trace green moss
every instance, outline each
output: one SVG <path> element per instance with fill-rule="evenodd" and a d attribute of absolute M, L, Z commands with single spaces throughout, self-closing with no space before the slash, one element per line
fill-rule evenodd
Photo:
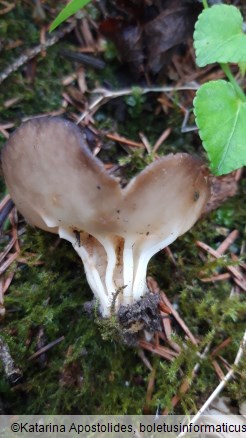
<path fill-rule="evenodd" d="M 36 259 L 45 260 L 45 265 L 35 267 L 32 260 L 31 266 L 23 266 L 18 272 L 6 300 L 7 316 L 1 328 L 1 334 L 8 344 L 14 359 L 24 372 L 24 381 L 15 391 L 15 398 L 11 396 L 10 388 L 0 379 L 3 390 L 3 398 L 7 397 L 6 405 L 10 412 L 29 413 L 48 413 L 95 412 L 115 413 L 140 411 L 144 389 L 125 384 L 133 378 L 132 373 L 139 364 L 134 352 L 114 342 L 103 341 L 94 319 L 90 319 L 84 310 L 83 303 L 92 297 L 83 277 L 83 268 L 72 249 L 64 241 L 55 249 L 56 256 L 54 261 L 54 237 L 31 230 L 25 237 L 24 247 L 37 251 Z M 37 350 L 37 339 L 40 326 L 43 330 L 46 344 L 62 336 L 66 338 L 59 344 L 47 352 L 44 369 L 39 361 L 29 361 L 28 358 Z M 66 383 L 66 379 L 62 377 L 64 368 L 77 362 L 79 387 L 74 376 L 76 384 L 70 386 L 68 378 L 69 392 Z M 72 347 L 72 353 L 67 357 L 67 350 Z M 25 396 L 25 404 L 21 403 L 22 396 Z M 136 404 L 131 401 L 133 396 L 136 397 Z M 126 359 L 130 367 L 125 368 Z M 90 403 L 88 396 L 90 392 Z"/>
<path fill-rule="evenodd" d="M 58 242 L 57 236 L 28 228 L 21 238 L 22 257 L 26 258 L 26 264 L 11 265 L 10 270 L 15 270 L 15 277 L 5 298 L 7 313 L 0 326 L 2 336 L 8 344 L 15 363 L 23 370 L 23 382 L 12 389 L 0 369 L 0 393 L 6 412 L 22 414 L 27 413 L 68 414 L 72 413 L 137 414 L 144 410 L 149 371 L 139 358 L 137 349 L 126 347 L 116 341 L 118 327 L 114 318 L 103 322 L 95 316 L 90 317 L 84 310 L 84 303 L 93 297 L 86 281 L 82 264 L 72 247 L 65 241 Z M 224 272 L 231 261 L 228 255 L 214 262 L 209 256 L 205 262 L 199 258 L 199 250 L 195 244 L 196 240 L 201 240 L 216 248 L 225 237 L 219 233 L 222 226 L 226 234 L 236 227 L 241 235 L 233 246 L 233 252 L 239 255 L 244 231 L 245 217 L 244 196 L 245 184 L 242 180 L 238 195 L 230 200 L 199 223 L 189 232 L 172 244 L 171 249 L 176 261 L 176 267 L 163 251 L 156 255 L 149 264 L 148 273 L 154 277 L 175 306 L 193 334 L 199 341 L 199 348 L 190 343 L 177 323 L 173 319 L 174 339 L 183 350 L 171 363 L 149 353 L 145 353 L 156 372 L 154 392 L 148 407 L 151 412 L 156 412 L 157 407 L 166 408 L 175 413 L 194 412 L 219 383 L 209 354 L 202 360 L 201 354 L 209 344 L 210 352 L 230 336 L 232 342 L 220 353 L 229 363 L 233 363 L 245 328 L 246 303 L 244 296 L 229 298 L 233 282 L 203 283 L 199 277 Z M 180 135 L 182 116 L 177 107 L 170 111 L 168 117 L 156 113 L 156 95 L 139 96 L 137 90 L 133 95 L 102 107 L 95 117 L 97 128 L 106 131 L 113 128 L 120 134 L 139 142 L 139 131 L 145 134 L 152 146 L 167 127 L 172 126 L 172 133 L 158 151 L 161 155 L 169 152 L 184 151 L 199 154 L 193 134 Z M 69 43 L 62 41 L 47 51 L 47 57 L 37 57 L 37 69 L 34 84 L 28 84 L 23 68 L 5 81 L 0 98 L 1 122 L 12 121 L 17 125 L 23 116 L 59 109 L 61 105 L 62 77 L 74 71 L 74 65 L 59 56 L 59 49 Z M 33 22 L 31 2 L 16 2 L 16 8 L 1 21 L 0 30 L 3 40 L 17 39 L 18 35 L 23 35 L 24 45 L 14 50 L 5 51 L 0 63 L 2 69 L 29 45 L 38 43 L 40 27 Z M 129 179 L 153 160 L 152 156 L 139 149 L 128 154 L 111 141 L 103 151 L 103 160 L 122 164 L 125 179 Z M 233 380 L 224 391 L 237 403 L 246 398 L 246 368 L 242 360 Z M 88 84 L 93 89 L 96 79 L 101 85 L 106 76 L 116 88 L 122 87 L 116 74 L 119 65 L 113 55 L 113 64 L 107 61 L 107 70 L 102 73 L 87 71 Z M 181 402 L 172 410 L 172 398 L 179 393 L 181 384 L 187 379 L 191 385 L 185 394 L 180 394 Z M 29 360 L 34 352 L 63 336 L 63 340 L 38 358 Z M 4 108 L 4 103 L 7 99 L 20 96 L 21 100 L 9 109 Z M 191 375 L 196 362 L 201 366 L 196 376 Z M 123 121 L 118 118 L 116 108 L 124 112 Z M 0 188 L 3 194 L 5 189 L 3 183 Z M 8 229 L 4 235 L 8 240 Z M 7 242 L 3 238 L 2 247 Z"/>

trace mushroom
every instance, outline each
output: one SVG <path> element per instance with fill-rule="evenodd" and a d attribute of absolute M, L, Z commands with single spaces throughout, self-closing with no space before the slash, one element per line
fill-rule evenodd
<path fill-rule="evenodd" d="M 100 310 L 103 317 L 111 316 L 113 302 L 116 312 L 123 305 L 131 305 L 147 293 L 146 276 L 148 262 L 153 255 L 170 244 L 179 236 L 189 230 L 199 217 L 209 197 L 209 185 L 204 167 L 200 160 L 184 153 L 170 154 L 157 160 L 148 166 L 123 188 L 117 178 L 108 174 L 102 162 L 92 155 L 78 126 L 60 118 L 43 117 L 30 120 L 19 127 L 11 136 L 2 152 L 2 161 L 3 171 L 10 194 L 18 209 L 30 224 L 54 233 L 58 233 L 60 237 L 70 241 L 83 262 L 88 283 L 100 304 Z"/>

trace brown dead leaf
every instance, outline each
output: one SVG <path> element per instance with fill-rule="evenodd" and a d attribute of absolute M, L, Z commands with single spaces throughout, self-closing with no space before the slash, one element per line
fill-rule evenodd
<path fill-rule="evenodd" d="M 177 47 L 187 43 L 192 36 L 196 19 L 202 7 L 198 4 L 191 5 L 188 1 L 182 0 L 174 0 L 171 2 L 146 2 L 139 0 L 132 2 L 119 1 L 112 2 L 118 10 L 122 11 L 120 16 L 108 18 L 100 23 L 99 31 L 106 37 L 113 41 L 119 52 L 122 62 L 127 64 L 132 75 L 137 79 L 144 75 L 147 77 L 150 72 L 153 75 L 159 74 L 163 69 L 170 62 Z"/>
<path fill-rule="evenodd" d="M 144 38 L 146 43 L 147 57 L 147 69 L 153 74 L 157 74 L 162 70 L 164 66 L 170 62 L 174 52 L 171 49 L 188 41 L 188 39 L 192 36 L 194 28 L 194 23 L 197 15 L 194 12 L 196 8 L 192 11 L 189 5 L 177 5 L 182 2 L 176 2 L 176 7 L 171 3 L 171 7 L 164 10 L 153 20 L 147 23 L 144 27 Z"/>

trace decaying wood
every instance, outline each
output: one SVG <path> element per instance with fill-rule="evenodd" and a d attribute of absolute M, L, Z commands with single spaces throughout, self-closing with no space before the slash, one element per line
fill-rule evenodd
<path fill-rule="evenodd" d="M 2 362 L 3 366 L 4 372 L 10 384 L 14 385 L 18 383 L 21 379 L 22 377 L 22 373 L 20 369 L 16 366 L 11 356 L 8 345 L 4 342 L 4 341 L 1 336 L 0 339 L 0 361 Z"/>
<path fill-rule="evenodd" d="M 211 175 L 210 177 L 211 189 L 211 196 L 209 201 L 206 206 L 204 214 L 207 214 L 212 211 L 216 209 L 224 202 L 229 198 L 235 195 L 238 189 L 237 172 L 233 172 L 229 174 L 219 177 Z"/>

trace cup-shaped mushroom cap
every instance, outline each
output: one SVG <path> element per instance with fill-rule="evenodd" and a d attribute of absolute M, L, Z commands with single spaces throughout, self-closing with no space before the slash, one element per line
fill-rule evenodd
<path fill-rule="evenodd" d="M 201 161 L 187 154 L 179 153 L 174 155 L 170 154 L 156 161 L 147 167 L 123 189 L 124 198 L 121 211 L 121 219 L 122 225 L 128 233 L 136 233 L 140 235 L 150 236 L 154 235 L 167 236 L 171 234 L 180 235 L 186 232 L 196 221 L 200 215 L 208 199 L 210 192 L 205 169 Z"/>
<path fill-rule="evenodd" d="M 125 238 L 129 235 L 138 239 L 142 236 L 158 238 L 162 239 L 173 234 L 174 239 L 189 229 L 199 217 L 209 195 L 209 185 L 201 162 L 190 155 L 180 153 L 175 155 L 171 154 L 154 162 L 138 175 L 123 189 L 115 178 L 106 172 L 102 163 L 92 155 L 80 130 L 75 124 L 59 118 L 42 117 L 31 120 L 21 125 L 11 136 L 2 153 L 2 163 L 5 179 L 11 196 L 19 210 L 30 223 L 46 230 L 57 232 L 59 227 L 72 228 L 85 231 L 95 235 L 106 234 L 117 235 Z"/>
<path fill-rule="evenodd" d="M 90 232 L 110 227 L 110 219 L 108 214 L 120 197 L 120 188 L 116 179 L 107 174 L 102 163 L 92 155 L 80 130 L 76 125 L 62 119 L 45 117 L 33 119 L 21 125 L 11 136 L 2 153 L 2 163 L 5 179 L 11 196 L 19 210 L 27 220 L 31 224 L 50 231 L 56 231 L 59 226 L 71 227 L 77 229 L 85 229 Z"/>

